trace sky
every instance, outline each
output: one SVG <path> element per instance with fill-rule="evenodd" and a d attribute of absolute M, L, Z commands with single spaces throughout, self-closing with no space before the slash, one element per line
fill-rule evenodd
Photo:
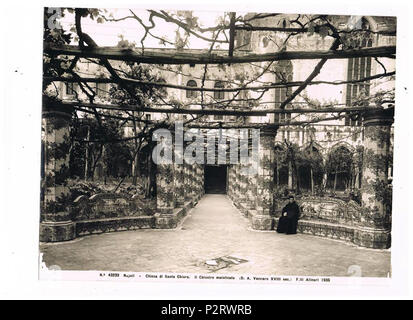
<path fill-rule="evenodd" d="M 120 39 L 119 35 L 123 35 L 124 39 L 130 42 L 135 42 L 139 46 L 144 33 L 143 27 L 135 19 L 128 19 L 116 22 L 107 22 L 99 23 L 89 18 L 82 18 L 82 27 L 83 31 L 91 36 L 99 46 L 115 46 Z M 176 35 L 177 26 L 172 23 L 168 23 L 159 18 L 154 18 L 156 25 L 152 31 L 156 36 L 165 37 L 173 43 Z M 223 16 L 225 12 L 209 11 L 194 11 L 194 16 L 198 17 L 199 22 L 203 27 L 216 26 L 219 16 Z M 209 49 L 209 43 L 194 36 L 190 36 L 190 47 L 194 49 Z M 114 18 L 117 19 L 131 15 L 128 9 L 106 9 L 109 11 L 104 15 L 109 18 L 109 14 L 112 13 Z M 74 24 L 74 14 L 67 13 L 60 21 L 64 29 L 69 30 Z M 155 48 L 162 47 L 169 47 L 160 44 L 158 39 L 155 39 L 148 35 L 144 43 L 145 47 L 151 47 Z M 138 9 L 131 9 L 135 14 L 141 18 L 146 25 L 151 25 L 148 19 L 149 15 L 146 10 Z M 203 36 L 210 37 L 212 33 L 204 33 Z M 217 39 L 226 40 L 222 35 Z M 221 49 L 226 48 L 225 44 L 221 44 Z"/>

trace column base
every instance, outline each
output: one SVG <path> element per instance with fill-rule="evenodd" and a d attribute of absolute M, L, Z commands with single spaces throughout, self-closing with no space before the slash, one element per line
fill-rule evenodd
<path fill-rule="evenodd" d="M 379 229 L 363 227 L 355 228 L 353 242 L 357 245 L 362 247 L 378 249 L 386 249 L 390 248 L 391 244 L 391 234 L 390 230 L 384 229 Z"/>
<path fill-rule="evenodd" d="M 165 208 L 165 207 L 163 208 L 158 208 L 157 211 L 162 214 L 173 214 L 173 213 L 175 209 L 175 207 Z"/>
<path fill-rule="evenodd" d="M 268 209 L 258 208 L 256 208 L 256 211 L 258 215 L 267 216 L 271 216 L 271 214 L 272 210 Z"/>
<path fill-rule="evenodd" d="M 233 203 L 235 207 L 239 210 L 240 210 L 241 203 L 239 199 L 240 198 L 234 198 Z"/>
<path fill-rule="evenodd" d="M 177 201 L 176 203 L 176 207 L 180 208 L 184 206 L 185 205 L 185 201 Z"/>
<path fill-rule="evenodd" d="M 190 201 L 185 203 L 182 207 L 183 208 L 178 208 L 174 209 L 172 213 L 164 214 L 166 213 L 157 213 L 154 215 L 155 221 L 155 228 L 158 229 L 173 229 L 177 227 L 179 223 L 186 215 L 189 210 L 194 206 L 194 201 Z"/>
<path fill-rule="evenodd" d="M 40 242 L 54 242 L 67 241 L 72 240 L 76 238 L 76 224 L 71 221 L 65 221 L 61 222 L 44 222 L 40 223 Z"/>
<path fill-rule="evenodd" d="M 249 210 L 246 204 L 242 203 L 240 203 L 238 208 L 240 212 L 241 212 L 244 217 L 248 217 L 248 212 Z"/>
<path fill-rule="evenodd" d="M 256 210 L 250 210 L 249 209 L 248 214 L 250 216 L 252 229 L 257 230 L 273 230 L 273 219 L 271 216 L 267 215 L 262 215 L 258 214 Z"/>
<path fill-rule="evenodd" d="M 178 218 L 176 214 L 168 214 L 159 213 L 155 214 L 155 228 L 158 229 L 173 229 L 177 227 L 178 222 Z"/>

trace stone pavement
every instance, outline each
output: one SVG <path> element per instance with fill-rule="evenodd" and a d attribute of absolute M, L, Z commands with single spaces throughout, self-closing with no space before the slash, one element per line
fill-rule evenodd
<path fill-rule="evenodd" d="M 391 271 L 390 260 L 390 250 L 382 250 L 361 248 L 342 242 L 303 234 L 291 235 L 278 234 L 274 231 L 256 231 L 250 229 L 248 220 L 234 207 L 225 195 L 206 194 L 200 201 L 197 206 L 190 211 L 179 228 L 172 230 L 157 230 L 153 229 L 108 233 L 88 236 L 67 242 L 40 245 L 40 249 L 44 254 L 43 259 L 47 266 L 57 265 L 64 270 L 98 270 L 135 272 L 224 273 L 239 274 L 280 275 L 339 276 L 348 276 L 352 266 L 359 266 L 364 277 L 387 277 Z M 205 261 L 223 257 L 207 264 Z"/>

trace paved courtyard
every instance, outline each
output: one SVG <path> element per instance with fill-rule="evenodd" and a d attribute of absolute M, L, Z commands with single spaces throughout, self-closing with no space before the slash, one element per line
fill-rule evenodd
<path fill-rule="evenodd" d="M 359 266 L 364 277 L 387 277 L 391 271 L 390 260 L 390 250 L 380 250 L 360 248 L 343 242 L 302 234 L 292 235 L 278 234 L 274 231 L 259 231 L 251 230 L 247 219 L 242 216 L 225 195 L 206 194 L 200 201 L 197 206 L 190 211 L 180 227 L 174 230 L 142 230 L 119 232 L 87 236 L 68 242 L 49 244 L 41 244 L 40 249 L 44 254 L 43 259 L 47 266 L 57 265 L 64 270 L 104 270 L 132 272 L 226 273 L 239 274 L 287 275 L 334 276 L 347 276 L 354 266 Z"/>

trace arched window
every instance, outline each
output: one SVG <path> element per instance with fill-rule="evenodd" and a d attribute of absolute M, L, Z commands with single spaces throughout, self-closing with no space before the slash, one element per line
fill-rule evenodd
<path fill-rule="evenodd" d="M 196 98 L 197 96 L 197 91 L 187 90 L 186 93 L 186 98 Z M 196 81 L 192 80 L 189 80 L 186 85 L 186 86 L 191 87 L 197 87 L 197 85 Z"/>
<path fill-rule="evenodd" d="M 214 91 L 214 99 L 219 100 L 223 100 L 225 97 L 225 92 L 221 91 Z M 216 81 L 214 87 L 215 88 L 224 88 L 224 83 L 221 81 Z"/>
<path fill-rule="evenodd" d="M 102 98 L 106 97 L 108 93 L 107 84 L 105 83 L 96 83 L 96 92 L 98 97 Z"/>
<path fill-rule="evenodd" d="M 65 90 L 66 95 L 71 96 L 75 95 L 77 91 L 77 85 L 78 87 L 77 83 L 70 82 L 66 82 L 66 87 L 65 85 L 66 90 L 66 92 Z"/>
<path fill-rule="evenodd" d="M 291 82 L 293 79 L 293 67 L 291 61 L 283 60 L 278 62 L 275 68 L 275 82 L 280 83 Z M 283 102 L 291 95 L 292 91 L 292 87 L 276 87 L 275 90 L 275 108 L 279 108 L 282 102 Z M 275 122 L 282 122 L 291 119 L 291 114 L 275 114 Z"/>
<path fill-rule="evenodd" d="M 235 34 L 235 49 L 238 50 L 251 50 L 251 42 L 252 32 L 247 30 L 237 30 L 237 32 Z"/>
<path fill-rule="evenodd" d="M 357 80 L 371 76 L 371 57 L 360 57 L 358 58 L 350 58 L 348 61 L 347 78 L 349 81 L 353 80 Z M 360 98 L 364 96 L 369 96 L 370 92 L 370 81 L 366 81 L 358 83 L 350 84 L 352 83 L 347 84 L 346 93 L 346 105 L 350 106 Z M 373 42 L 371 37 L 366 38 L 353 40 L 352 47 L 356 48 L 361 47 L 372 47 Z M 358 119 L 352 119 L 349 117 L 345 117 L 345 125 L 357 126 L 361 125 L 361 121 Z M 362 17 L 361 26 L 362 30 L 370 30 L 370 26 L 368 20 Z"/>

